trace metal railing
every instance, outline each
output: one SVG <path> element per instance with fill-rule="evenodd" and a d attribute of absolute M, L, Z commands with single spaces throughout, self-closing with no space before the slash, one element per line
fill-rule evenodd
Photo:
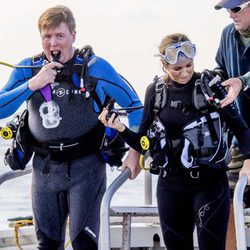
<path fill-rule="evenodd" d="M 99 246 L 99 250 L 110 250 L 110 226 L 109 228 L 110 222 L 110 206 L 111 200 L 114 194 L 122 185 L 131 175 L 131 171 L 129 168 L 125 168 L 125 169 L 112 183 L 107 189 L 103 197 L 101 205 L 100 218 L 100 227 Z M 131 235 L 127 235 L 128 239 Z M 123 249 L 127 249 L 126 245 Z"/>
<path fill-rule="evenodd" d="M 112 210 L 110 209 L 110 205 L 112 198 L 115 193 L 126 181 L 131 175 L 131 170 L 127 167 L 111 184 L 107 189 L 102 200 L 100 214 L 100 227 L 99 246 L 99 250 L 111 250 L 110 225 L 110 218 Z M 122 245 L 122 249 L 126 250 L 130 249 L 131 233 L 131 207 L 128 207 L 129 211 L 121 212 L 123 215 L 123 226 Z M 0 187 L 4 182 L 32 173 L 32 166 L 28 165 L 25 170 L 12 171 L 8 171 L 0 175 Z M 149 205 L 152 204 L 152 178 L 150 174 L 146 172 L 145 177 L 145 183 L 144 191 L 148 194 L 144 197 L 145 199 L 145 204 Z M 153 207 L 144 207 L 138 211 L 133 208 L 133 216 L 158 216 L 158 212 L 157 208 Z M 151 208 L 148 212 L 147 208 Z"/>
<path fill-rule="evenodd" d="M 32 172 L 32 168 L 31 165 L 28 165 L 25 170 L 9 171 L 4 173 L 0 175 L 0 185 L 2 184 L 6 181 L 20 177 L 31 173 Z"/>
<path fill-rule="evenodd" d="M 237 183 L 235 188 L 233 200 L 234 208 L 234 216 L 235 224 L 236 236 L 236 240 L 237 250 L 246 250 L 247 248 L 246 238 L 245 229 L 244 209 L 243 201 L 243 197 L 244 191 L 248 181 L 248 179 L 246 175 L 242 175 L 244 176 L 241 176 Z"/>

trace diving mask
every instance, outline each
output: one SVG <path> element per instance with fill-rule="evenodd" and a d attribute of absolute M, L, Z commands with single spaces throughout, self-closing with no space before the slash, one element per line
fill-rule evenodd
<path fill-rule="evenodd" d="M 179 42 L 171 45 L 165 49 L 165 54 L 157 54 L 154 56 L 159 56 L 165 61 L 170 64 L 174 64 L 177 62 L 180 51 L 181 52 L 187 57 L 191 59 L 195 56 L 196 52 L 196 46 L 189 41 L 185 41 L 183 42 Z"/>

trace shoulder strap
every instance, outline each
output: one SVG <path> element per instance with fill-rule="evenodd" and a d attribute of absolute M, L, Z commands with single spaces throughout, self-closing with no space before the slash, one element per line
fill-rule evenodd
<path fill-rule="evenodd" d="M 42 65 L 44 57 L 43 53 L 39 53 L 39 54 L 33 56 L 32 59 L 32 64 L 35 65 Z"/>
<path fill-rule="evenodd" d="M 90 62 L 90 57 L 94 55 L 93 49 L 90 45 L 86 45 L 78 52 L 78 56 L 82 58 L 83 60 L 80 76 L 80 85 L 81 91 L 83 94 L 85 98 L 92 97 L 96 103 L 100 111 L 101 112 L 103 108 L 107 104 L 110 99 L 108 96 L 105 99 L 103 104 L 98 96 L 95 91 L 94 91 L 97 84 L 97 79 L 95 79 L 89 76 L 89 72 L 88 71 L 89 67 L 88 63 Z"/>
<path fill-rule="evenodd" d="M 88 98 L 93 90 L 90 80 L 88 72 L 88 66 L 89 60 L 92 55 L 94 55 L 93 49 L 90 45 L 86 45 L 80 50 L 78 54 L 83 58 L 83 62 L 80 77 L 80 86 L 81 90 L 85 97 L 86 98 Z"/>
<path fill-rule="evenodd" d="M 98 96 L 95 92 L 94 90 L 96 86 L 97 82 L 92 78 L 89 75 L 88 69 L 89 65 L 88 64 L 90 60 L 90 57 L 94 55 L 93 48 L 89 45 L 85 45 L 82 49 L 78 49 L 76 52 L 76 64 L 77 68 L 75 67 L 76 72 L 74 73 L 73 71 L 73 82 L 80 87 L 82 93 L 85 99 L 91 96 L 95 101 L 97 105 L 100 110 L 101 111 L 103 107 L 108 101 L 108 98 L 105 99 L 105 101 L 104 105 L 102 103 Z M 39 66 L 43 64 L 44 56 L 43 52 L 32 57 L 32 64 L 35 66 Z M 37 68 L 32 69 L 34 75 L 38 73 L 40 69 L 39 68 Z M 80 78 L 80 84 L 79 81 L 79 76 Z"/>
<path fill-rule="evenodd" d="M 156 75 L 154 79 L 155 87 L 155 101 L 153 110 L 154 110 L 155 115 L 157 115 L 159 111 L 165 107 L 167 100 L 168 96 L 167 87 L 162 78 L 160 78 L 157 76 Z"/>
<path fill-rule="evenodd" d="M 210 115 L 211 114 L 207 112 L 206 114 L 205 112 L 206 121 L 207 119 L 208 128 L 210 132 L 211 140 L 212 138 L 212 143 L 215 145 L 217 145 L 219 141 L 218 135 L 217 135 L 215 127 L 212 119 Z"/>
<path fill-rule="evenodd" d="M 43 53 L 40 53 L 32 57 L 32 65 L 34 66 L 41 66 L 43 63 L 44 57 Z M 39 67 L 37 68 L 32 68 L 32 74 L 35 75 L 40 71 L 40 68 Z"/>

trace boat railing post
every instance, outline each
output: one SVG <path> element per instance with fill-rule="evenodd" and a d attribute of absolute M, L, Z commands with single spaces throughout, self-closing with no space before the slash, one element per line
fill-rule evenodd
<path fill-rule="evenodd" d="M 109 228 L 110 222 L 110 218 L 109 213 L 111 200 L 114 194 L 122 185 L 131 175 L 131 170 L 127 167 L 122 172 L 110 185 L 107 189 L 103 197 L 101 205 L 100 216 L 100 230 L 99 241 L 99 245 L 98 249 L 101 250 L 110 250 L 110 226 Z"/>
<path fill-rule="evenodd" d="M 145 205 L 152 205 L 152 173 L 151 175 L 149 171 L 144 171 L 144 201 Z"/>
<path fill-rule="evenodd" d="M 32 168 L 30 165 L 25 168 L 25 170 L 9 171 L 8 171 L 0 175 L 0 185 L 4 183 L 6 181 L 20 177 L 31 173 L 32 172 Z"/>
<path fill-rule="evenodd" d="M 246 175 L 242 175 L 237 182 L 234 193 L 233 201 L 234 207 L 234 216 L 235 224 L 236 236 L 236 240 L 237 250 L 246 250 L 247 248 L 246 242 L 245 227 L 244 213 L 243 198 L 244 191 L 248 181 L 248 179 Z"/>
<path fill-rule="evenodd" d="M 122 233 L 122 249 L 124 250 L 128 250 L 130 249 L 131 237 L 131 229 L 132 215 L 130 214 L 124 214 L 123 216 L 123 220 L 122 224 L 123 228 Z"/>

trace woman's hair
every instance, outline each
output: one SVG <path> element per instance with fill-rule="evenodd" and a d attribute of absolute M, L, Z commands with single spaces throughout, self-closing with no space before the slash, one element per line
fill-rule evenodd
<path fill-rule="evenodd" d="M 179 42 L 190 41 L 190 39 L 185 34 L 179 33 L 174 33 L 169 35 L 168 35 L 163 38 L 160 45 L 159 46 L 159 52 L 163 55 L 165 55 L 165 49 L 171 45 Z"/>
<path fill-rule="evenodd" d="M 69 30 L 71 33 L 75 31 L 76 27 L 75 20 L 72 12 L 68 7 L 61 5 L 57 5 L 57 6 L 49 8 L 43 12 L 38 21 L 38 27 L 40 32 L 40 34 L 42 30 L 53 29 L 57 27 L 63 22 L 68 26 Z"/>

